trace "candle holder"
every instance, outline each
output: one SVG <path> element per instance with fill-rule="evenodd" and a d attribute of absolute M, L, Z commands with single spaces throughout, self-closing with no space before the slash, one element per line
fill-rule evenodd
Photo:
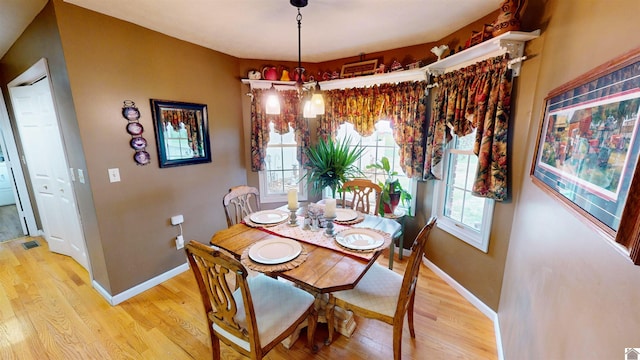
<path fill-rule="evenodd" d="M 289 206 L 288 210 L 290 211 L 290 215 L 288 225 L 292 227 L 299 226 L 296 213 L 298 209 L 299 208 L 290 208 Z"/>
<path fill-rule="evenodd" d="M 333 221 L 336 219 L 336 216 L 330 217 L 326 217 L 325 215 L 326 225 L 326 229 L 324 235 L 324 236 L 329 237 L 333 237 L 335 236 L 334 223 Z"/>

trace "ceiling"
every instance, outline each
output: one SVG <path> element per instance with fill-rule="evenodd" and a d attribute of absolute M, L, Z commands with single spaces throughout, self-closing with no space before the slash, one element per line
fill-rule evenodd
<path fill-rule="evenodd" d="M 309 4 L 302 9 L 302 62 L 320 62 L 435 41 L 498 9 L 502 0 L 308 0 Z M 63 0 L 69 3 L 130 22 L 174 37 L 240 58 L 268 60 L 298 61 L 297 9 L 285 0 Z M 11 45 L 45 5 L 47 0 L 0 0 L 0 56 L 4 55 Z"/>

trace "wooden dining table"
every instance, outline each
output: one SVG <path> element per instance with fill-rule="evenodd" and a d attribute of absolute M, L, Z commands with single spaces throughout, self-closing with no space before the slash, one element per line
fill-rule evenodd
<path fill-rule="evenodd" d="M 269 272 L 269 274 L 286 279 L 315 295 L 319 310 L 318 322 L 326 322 L 323 309 L 327 306 L 328 293 L 341 290 L 353 289 L 366 272 L 375 262 L 385 248 L 376 249 L 367 260 L 325 247 L 304 242 L 304 248 L 307 254 L 306 259 L 295 268 L 276 272 Z M 224 249 L 241 261 L 243 252 L 259 241 L 272 239 L 280 237 L 268 231 L 240 223 L 214 233 L 210 241 L 211 245 Z M 393 241 L 401 232 L 401 225 L 393 219 L 369 215 L 364 215 L 364 220 L 350 227 L 368 228 L 385 232 L 391 236 L 393 247 Z M 356 326 L 352 313 L 343 310 L 335 307 L 336 331 L 347 337 L 351 336 Z M 288 349 L 299 336 L 299 329 L 291 336 L 283 341 L 283 345 Z"/>
<path fill-rule="evenodd" d="M 309 243 L 304 243 L 304 247 L 308 255 L 305 261 L 293 269 L 277 272 L 277 276 L 291 281 L 313 293 L 323 294 L 341 290 L 352 289 L 364 275 L 367 270 L 377 259 L 384 249 L 376 249 L 369 261 L 334 250 Z M 239 259 L 245 250 L 256 242 L 278 237 L 279 236 L 241 223 L 220 231 L 211 236 L 210 244 L 221 248 L 229 252 Z M 351 227 L 369 228 L 386 232 L 391 235 L 392 239 L 401 231 L 401 226 L 395 220 L 369 215 L 364 215 L 364 220 Z"/>

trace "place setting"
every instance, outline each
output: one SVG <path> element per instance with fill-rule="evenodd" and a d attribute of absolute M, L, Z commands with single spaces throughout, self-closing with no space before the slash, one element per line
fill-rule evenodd
<path fill-rule="evenodd" d="M 243 264 L 253 270 L 269 272 L 285 271 L 295 268 L 305 261 L 307 257 L 307 252 L 300 242 L 288 238 L 273 237 L 257 242 L 246 249 L 241 256 L 241 260 Z"/>
<path fill-rule="evenodd" d="M 335 236 L 335 242 L 341 247 L 350 251 L 365 252 L 371 252 L 388 245 L 391 239 L 389 235 L 382 231 L 369 228 L 349 228 L 338 232 Z"/>
<path fill-rule="evenodd" d="M 285 222 L 289 219 L 289 213 L 284 211 L 275 209 L 276 210 L 264 210 L 255 212 L 244 217 L 243 221 L 246 225 L 257 228 L 264 227 L 269 227 L 276 226 Z"/>

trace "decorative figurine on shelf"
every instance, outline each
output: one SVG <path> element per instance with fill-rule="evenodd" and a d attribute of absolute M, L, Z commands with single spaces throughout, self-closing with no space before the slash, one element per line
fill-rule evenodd
<path fill-rule="evenodd" d="M 278 80 L 278 75 L 277 70 L 275 66 L 265 66 L 262 71 L 262 75 L 263 79 L 268 80 Z"/>
<path fill-rule="evenodd" d="M 260 80 L 262 76 L 260 72 L 261 71 L 254 70 L 250 70 L 248 73 L 248 78 L 252 80 Z"/>
<path fill-rule="evenodd" d="M 374 73 L 377 74 L 384 74 L 385 70 L 385 66 L 384 64 L 380 64 L 377 69 L 376 69 Z"/>
<path fill-rule="evenodd" d="M 404 70 L 404 69 L 401 63 L 398 61 L 394 59 L 390 67 L 390 72 L 400 71 Z"/>
<path fill-rule="evenodd" d="M 433 47 L 431 50 L 431 52 L 437 56 L 437 60 L 440 61 L 443 54 L 447 49 L 449 49 L 448 45 L 444 44 L 442 45 Z"/>
<path fill-rule="evenodd" d="M 511 31 L 516 31 L 520 30 L 521 23 L 520 20 L 521 13 L 524 6 L 525 0 L 505 0 L 501 3 L 500 12 L 496 20 L 493 25 L 492 35 L 495 37 L 504 33 Z"/>
<path fill-rule="evenodd" d="M 287 69 L 283 69 L 282 72 L 282 74 L 280 80 L 283 81 L 289 81 L 291 80 L 289 76 L 289 71 Z"/>

